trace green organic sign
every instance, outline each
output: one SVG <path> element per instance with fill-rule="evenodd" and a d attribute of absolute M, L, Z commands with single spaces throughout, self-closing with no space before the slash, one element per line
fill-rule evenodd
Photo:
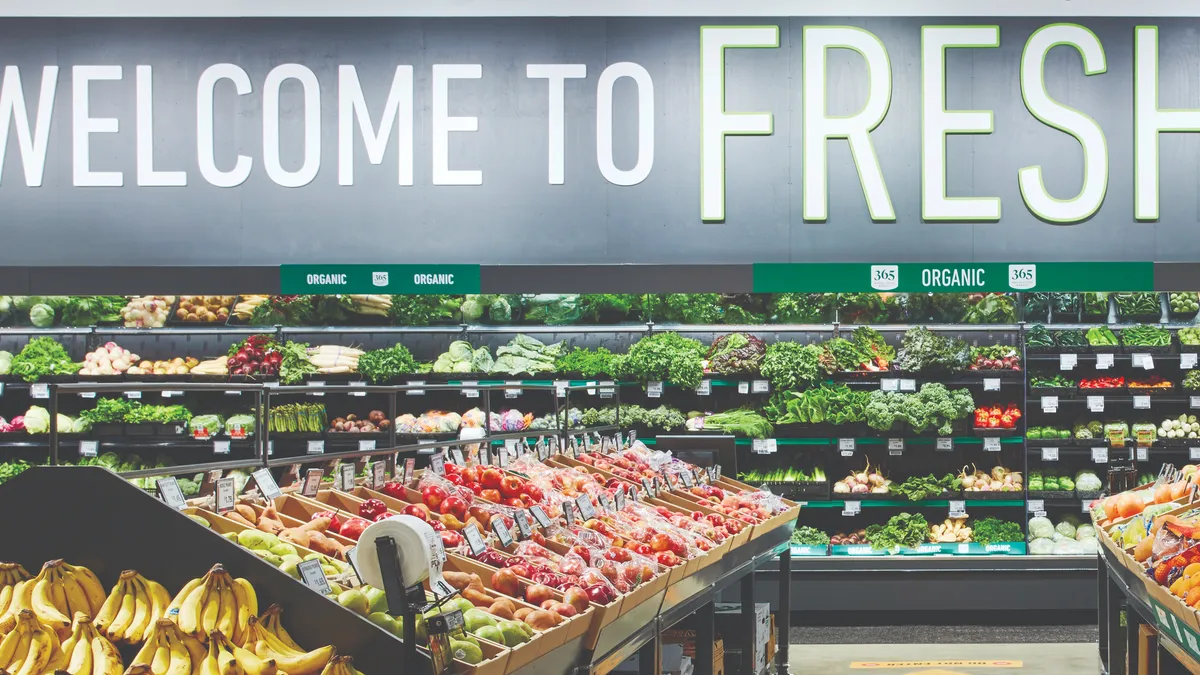
<path fill-rule="evenodd" d="M 1158 602 L 1151 599 L 1152 607 L 1154 611 L 1158 630 L 1169 637 L 1177 644 L 1182 647 L 1194 658 L 1200 659 L 1200 635 L 1175 614 Z"/>
<path fill-rule="evenodd" d="M 1050 291 L 1058 292 L 1123 291 L 1154 291 L 1153 262 L 1095 262 L 1011 263 L 972 263 L 757 263 L 753 269 L 753 288 L 754 292 L 968 292 Z"/>
<path fill-rule="evenodd" d="M 480 267 L 476 265 L 415 265 L 284 265 L 280 267 L 281 290 L 282 294 L 463 294 L 480 292 Z"/>

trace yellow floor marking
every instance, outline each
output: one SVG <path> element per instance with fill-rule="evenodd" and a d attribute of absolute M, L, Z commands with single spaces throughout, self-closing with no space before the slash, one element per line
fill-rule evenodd
<path fill-rule="evenodd" d="M 957 667 L 978 668 L 1011 668 L 1016 669 L 1023 668 L 1023 663 L 1020 661 L 1000 660 L 984 661 L 966 660 L 956 660 L 952 661 L 885 661 L 851 662 L 850 669 L 881 669 Z M 909 674 L 911 675 L 963 675 L 949 671 L 928 670 Z"/>

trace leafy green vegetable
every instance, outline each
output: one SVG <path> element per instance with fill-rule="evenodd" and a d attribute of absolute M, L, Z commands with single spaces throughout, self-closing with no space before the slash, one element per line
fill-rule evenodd
<path fill-rule="evenodd" d="M 888 344 L 881 333 L 867 326 L 862 326 L 855 329 L 852 334 L 851 339 L 860 352 L 868 356 L 868 361 L 872 358 L 876 359 L 880 366 L 886 368 L 889 363 L 895 359 L 896 351 L 892 346 Z"/>
<path fill-rule="evenodd" d="M 802 392 L 786 391 L 777 391 L 763 409 L 769 419 L 776 424 L 817 424 L 826 423 L 839 426 L 865 421 L 865 409 L 871 393 L 865 390 L 854 390 L 843 384 L 831 384 L 827 383 L 815 388 L 811 388 Z"/>
<path fill-rule="evenodd" d="M 497 348 L 495 361 L 487 371 L 491 373 L 503 373 L 511 375 L 532 374 L 554 370 L 556 360 L 561 356 L 563 349 L 562 342 L 547 345 L 527 335 L 518 335 L 508 344 Z"/>
<path fill-rule="evenodd" d="M 584 294 L 579 296 L 578 303 L 580 315 L 584 320 L 596 323 L 618 323 L 631 318 L 641 318 L 641 314 L 644 303 L 643 296 L 635 294 Z"/>
<path fill-rule="evenodd" d="M 53 338 L 46 336 L 33 338 L 13 359 L 11 365 L 11 373 L 20 377 L 28 382 L 35 382 L 42 376 L 66 374 L 73 374 L 82 367 L 72 361 L 64 347 Z"/>
<path fill-rule="evenodd" d="M 615 356 L 613 363 L 618 375 L 644 382 L 653 381 L 669 381 L 687 389 L 694 389 L 699 384 L 703 374 L 701 364 L 705 350 L 699 341 L 684 337 L 672 331 L 648 335 L 634 343 L 627 354 Z"/>
<path fill-rule="evenodd" d="M 939 335 L 923 327 L 912 327 L 904 334 L 896 361 L 901 370 L 907 372 L 917 372 L 931 370 L 957 371 L 966 368 L 969 362 L 970 348 L 964 341 Z"/>
<path fill-rule="evenodd" d="M 424 326 L 436 323 L 452 321 L 459 318 L 459 312 L 463 302 L 463 295 L 391 295 L 392 305 L 388 312 L 392 325 L 407 326 Z"/>
<path fill-rule="evenodd" d="M 1180 328 L 1177 334 L 1180 343 L 1184 345 L 1200 345 L 1200 328 L 1192 327 L 1187 327 L 1183 328 Z"/>
<path fill-rule="evenodd" d="M 599 347 L 594 350 L 586 348 L 576 348 L 560 357 L 556 364 L 556 371 L 563 373 L 579 373 L 584 377 L 590 377 L 598 375 L 612 375 L 614 355 L 607 348 Z"/>
<path fill-rule="evenodd" d="M 916 393 L 885 392 L 878 390 L 871 392 L 864 412 L 867 424 L 877 430 L 888 431 L 898 422 L 905 422 L 918 434 L 935 427 L 939 436 L 947 436 L 953 433 L 953 422 L 970 416 L 974 409 L 974 402 L 969 389 L 950 390 L 942 383 L 925 383 Z"/>
<path fill-rule="evenodd" d="M 800 526 L 795 529 L 791 537 L 791 543 L 803 545 L 814 545 L 818 546 L 827 545 L 830 540 L 828 535 L 820 530 L 807 526 Z"/>
<path fill-rule="evenodd" d="M 761 375 L 767 378 L 776 392 L 816 384 L 821 375 L 820 358 L 823 349 L 816 345 L 803 345 L 793 342 L 776 342 L 767 347 L 760 366 Z"/>
<path fill-rule="evenodd" d="M 399 376 L 416 372 L 417 368 L 415 361 L 409 349 L 400 343 L 383 349 L 367 351 L 359 357 L 358 370 L 367 380 L 373 383 L 382 383 Z"/>
<path fill-rule="evenodd" d="M 972 540 L 983 545 L 995 543 L 1021 542 L 1024 538 L 1024 534 L 1020 524 L 991 517 L 974 520 L 972 524 Z"/>
<path fill-rule="evenodd" d="M 1016 323 L 1016 307 L 1014 298 L 1007 295 L 990 293 L 984 295 L 980 300 L 968 308 L 963 318 L 966 323 L 981 324 Z"/>
<path fill-rule="evenodd" d="M 733 435 L 759 439 L 771 437 L 774 430 L 770 422 L 763 416 L 751 410 L 743 408 L 739 408 L 734 410 L 703 416 L 696 429 L 723 431 Z M 688 428 L 693 428 L 690 422 Z"/>
<path fill-rule="evenodd" d="M 1026 334 L 1026 345 L 1029 347 L 1047 349 L 1054 347 L 1055 343 L 1054 337 L 1044 325 L 1038 324 L 1031 327 Z"/>
<path fill-rule="evenodd" d="M 0 486 L 26 470 L 32 468 L 32 464 L 20 459 L 0 463 Z"/>
<path fill-rule="evenodd" d="M 6 375 L 10 372 L 13 356 L 10 352 L 0 350 L 0 375 Z"/>
<path fill-rule="evenodd" d="M 915 548 L 925 541 L 930 527 L 924 516 L 920 514 L 901 513 L 889 519 L 886 525 L 872 525 L 866 528 L 866 539 L 873 549 L 884 550 L 899 547 Z"/>
<path fill-rule="evenodd" d="M 946 491 L 952 490 L 961 485 L 953 474 L 948 473 L 938 479 L 933 474 L 923 477 L 913 476 L 898 485 L 894 483 L 890 486 L 892 492 L 902 495 L 911 501 L 917 501 L 934 498 Z"/>
<path fill-rule="evenodd" d="M 126 299 L 121 296 L 83 296 L 72 297 L 61 307 L 61 323 L 66 326 L 88 326 L 103 323 L 111 323 L 121 320 L 121 311 L 126 304 Z"/>
<path fill-rule="evenodd" d="M 651 409 L 636 405 L 620 405 L 621 427 L 643 427 L 668 431 L 676 430 L 684 427 L 686 419 L 682 412 L 673 407 L 664 405 Z M 578 423 L 588 427 L 615 425 L 617 420 L 617 406 L 607 406 L 600 408 L 590 408 L 582 411 Z M 560 411 L 560 421 L 564 427 L 569 415 L 569 411 Z"/>
<path fill-rule="evenodd" d="M 280 383 L 287 385 L 300 383 L 306 376 L 320 372 L 318 367 L 309 360 L 307 352 L 308 343 L 288 341 L 281 346 L 279 350 L 282 355 L 278 374 Z"/>
<path fill-rule="evenodd" d="M 1200 390 L 1200 370 L 1192 370 L 1187 373 L 1182 382 L 1183 388 L 1190 390 Z"/>
<path fill-rule="evenodd" d="M 158 405 L 143 405 L 136 403 L 124 416 L 124 421 L 131 424 L 148 423 L 155 423 L 166 424 L 176 422 L 188 422 L 192 417 L 191 412 L 183 405 L 162 406 Z"/>
<path fill-rule="evenodd" d="M 774 296 L 771 301 L 769 310 L 774 322 L 799 324 L 810 323 L 825 323 L 833 320 L 837 294 L 831 293 L 781 293 Z"/>
<path fill-rule="evenodd" d="M 722 374 L 741 373 L 754 373 L 758 371 L 766 350 L 766 344 L 756 336 L 743 333 L 732 333 L 717 337 L 708 351 L 707 357 L 711 371 Z"/>
<path fill-rule="evenodd" d="M 1109 293 L 1084 293 L 1082 300 L 1083 314 L 1086 316 L 1098 316 L 1107 317 L 1109 313 Z"/>
<path fill-rule="evenodd" d="M 132 411 L 135 402 L 122 398 L 105 398 L 97 400 L 94 408 L 90 410 L 83 410 L 79 416 L 94 423 L 102 424 L 123 422 L 127 414 Z"/>
<path fill-rule="evenodd" d="M 1075 329 L 1068 330 L 1059 330 L 1054 332 L 1053 337 L 1055 344 L 1061 347 L 1082 347 L 1088 344 L 1086 335 L 1083 330 Z"/>

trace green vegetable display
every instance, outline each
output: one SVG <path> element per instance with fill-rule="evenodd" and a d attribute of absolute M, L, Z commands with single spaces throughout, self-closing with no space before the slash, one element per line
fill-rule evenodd
<path fill-rule="evenodd" d="M 132 424 L 143 424 L 148 423 L 167 424 L 177 422 L 186 422 L 193 418 L 191 412 L 184 405 L 172 405 L 168 406 L 158 405 L 144 405 L 134 400 L 135 405 L 124 415 L 124 422 Z"/>
<path fill-rule="evenodd" d="M 798 468 L 789 467 L 775 469 L 764 472 L 754 469 L 738 473 L 738 479 L 744 482 L 756 483 L 765 482 L 827 482 L 827 476 L 821 468 L 817 467 L 810 472 L 806 472 Z"/>
<path fill-rule="evenodd" d="M 915 548 L 925 541 L 930 527 L 924 516 L 920 514 L 901 513 L 889 519 L 885 525 L 872 525 L 866 528 L 866 539 L 873 549 L 884 550 L 899 547 Z"/>
<path fill-rule="evenodd" d="M 931 474 L 923 477 L 913 476 L 898 484 L 892 483 L 891 492 L 902 495 L 911 501 L 917 501 L 934 498 L 946 491 L 958 490 L 961 486 L 961 482 L 953 474 L 947 473 L 939 479 Z"/>
<path fill-rule="evenodd" d="M 1174 315 L 1193 314 L 1200 310 L 1200 295 L 1195 292 L 1173 292 L 1168 294 L 1169 312 Z"/>
<path fill-rule="evenodd" d="M 1074 388 L 1077 384 L 1075 380 L 1059 374 L 1051 376 L 1034 376 L 1030 378 L 1030 388 Z"/>
<path fill-rule="evenodd" d="M 836 301 L 836 294 L 830 293 L 781 293 L 774 296 L 770 305 L 772 320 L 777 323 L 805 324 L 829 322 L 833 320 Z"/>
<path fill-rule="evenodd" d="M 672 431 L 684 428 L 686 421 L 684 414 L 674 407 L 663 405 L 653 408 L 647 408 L 634 404 L 622 404 L 619 409 L 621 427 L 643 427 L 653 430 Z M 613 425 L 617 424 L 617 406 L 606 406 L 599 408 L 589 408 L 582 411 L 579 420 L 579 425 L 586 427 Z M 565 423 L 568 411 L 560 411 L 560 416 Z"/>
<path fill-rule="evenodd" d="M 268 428 L 271 433 L 284 432 L 321 433 L 328 427 L 325 405 L 320 403 L 289 403 L 271 407 L 269 411 Z"/>
<path fill-rule="evenodd" d="M 72 296 L 60 308 L 59 322 L 66 326 L 87 326 L 104 323 L 114 323 L 121 320 L 121 311 L 128 301 L 122 296 Z"/>
<path fill-rule="evenodd" d="M 733 435 L 759 439 L 770 437 L 774 430 L 770 422 L 763 416 L 751 410 L 739 408 L 734 410 L 703 416 L 700 422 L 695 425 L 697 429 L 720 431 Z M 692 420 L 689 420 L 688 428 L 693 428 Z"/>
<path fill-rule="evenodd" d="M 1109 293 L 1084 293 L 1082 299 L 1082 307 L 1084 316 L 1092 316 L 1107 317 L 1109 313 Z"/>
<path fill-rule="evenodd" d="M 643 382 L 656 381 L 669 381 L 684 388 L 693 389 L 699 384 L 703 374 L 701 364 L 706 349 L 699 341 L 684 337 L 672 331 L 645 336 L 632 345 L 628 353 L 614 358 L 614 366 L 620 376 Z"/>
<path fill-rule="evenodd" d="M 965 369 L 969 362 L 970 348 L 964 341 L 939 335 L 923 327 L 913 327 L 904 333 L 896 362 L 901 370 L 907 372 L 917 372 L 934 370 L 955 371 Z"/>
<path fill-rule="evenodd" d="M 986 324 L 1017 323 L 1015 299 L 1011 296 L 1007 295 L 988 293 L 974 304 L 969 306 L 963 318 L 964 322 L 971 324 Z"/>
<path fill-rule="evenodd" d="M 828 535 L 820 530 L 807 526 L 801 526 L 794 529 L 791 539 L 791 543 L 802 545 L 821 546 L 829 544 L 830 539 Z"/>
<path fill-rule="evenodd" d="M 770 421 L 776 424 L 819 424 L 826 423 L 838 426 L 865 421 L 865 409 L 871 393 L 865 390 L 854 390 L 845 385 L 828 383 L 815 388 L 811 388 L 802 392 L 786 391 L 773 394 L 768 405 L 763 408 Z"/>
<path fill-rule="evenodd" d="M 441 354 L 433 364 L 432 371 L 436 373 L 486 373 L 491 371 L 494 365 L 494 361 L 486 346 L 475 349 L 468 342 L 459 340 L 452 342 L 445 353 Z"/>
<path fill-rule="evenodd" d="M 1168 329 L 1147 325 L 1138 325 L 1122 329 L 1121 340 L 1126 346 L 1166 346 L 1171 344 L 1171 333 Z"/>
<path fill-rule="evenodd" d="M 995 543 L 1022 542 L 1025 537 L 1022 527 L 1019 523 L 1001 520 L 993 517 L 986 517 L 972 521 L 972 541 L 984 545 Z"/>
<path fill-rule="evenodd" d="M 518 335 L 507 344 L 497 348 L 495 361 L 487 372 L 511 375 L 532 374 L 554 370 L 556 360 L 562 355 L 563 347 L 561 342 L 549 345 L 526 335 Z"/>
<path fill-rule="evenodd" d="M 775 391 L 782 391 L 815 385 L 821 376 L 820 358 L 823 350 L 817 345 L 803 345 L 793 342 L 776 342 L 767 347 L 760 368 L 761 375 L 768 379 Z"/>
<path fill-rule="evenodd" d="M 1087 332 L 1086 337 L 1090 346 L 1115 346 L 1119 345 L 1119 341 L 1116 335 L 1109 328 L 1102 326 L 1090 328 Z"/>
<path fill-rule="evenodd" d="M 1081 347 L 1088 344 L 1087 337 L 1083 330 L 1075 329 L 1070 329 L 1068 330 L 1059 330 L 1054 332 L 1053 336 L 1055 344 L 1061 347 Z"/>
<path fill-rule="evenodd" d="M 1183 379 L 1182 384 L 1182 388 L 1190 390 L 1200 390 L 1200 370 L 1192 370 L 1187 373 Z"/>
<path fill-rule="evenodd" d="M 1159 294 L 1150 292 L 1134 292 L 1132 293 L 1117 293 L 1113 295 L 1119 317 L 1153 316 L 1160 316 L 1161 310 Z"/>
<path fill-rule="evenodd" d="M 319 369 L 309 360 L 306 349 L 310 346 L 306 343 L 288 341 L 278 348 L 282 355 L 278 375 L 280 383 L 287 385 L 295 384 L 301 382 L 306 376 L 318 373 Z"/>
<path fill-rule="evenodd" d="M 1055 347 L 1055 341 L 1053 335 L 1044 325 L 1038 324 L 1033 326 L 1025 334 L 1026 346 L 1030 348 L 1048 349 Z"/>
<path fill-rule="evenodd" d="M 766 351 L 766 344 L 758 337 L 744 333 L 731 333 L 715 339 L 707 354 L 709 369 L 713 372 L 722 374 L 743 373 L 757 373 Z"/>
<path fill-rule="evenodd" d="M 1025 294 L 1025 320 L 1049 320 L 1051 311 L 1057 318 L 1071 318 L 1079 312 L 1080 303 L 1078 294 L 1072 293 L 1053 293 L 1035 292 Z"/>
<path fill-rule="evenodd" d="M 11 371 L 11 367 L 13 356 L 10 352 L 0 350 L 0 376 L 7 375 Z"/>
<path fill-rule="evenodd" d="M 584 378 L 602 375 L 612 375 L 614 370 L 613 365 L 614 354 L 604 347 L 599 347 L 594 350 L 586 348 L 576 348 L 566 353 L 557 360 L 556 371 L 563 373 L 580 373 Z M 360 371 L 362 366 L 360 361 Z"/>
<path fill-rule="evenodd" d="M 1180 343 L 1184 345 L 1200 345 L 1200 328 L 1192 327 L 1180 328 L 1177 334 Z"/>
<path fill-rule="evenodd" d="M 582 319 L 595 323 L 619 323 L 628 319 L 643 318 L 644 296 L 639 294 L 584 294 L 579 296 L 578 301 L 579 312 Z"/>
<path fill-rule="evenodd" d="M 44 336 L 33 338 L 11 361 L 11 373 L 20 377 L 28 382 L 35 382 L 42 377 L 55 375 L 72 374 L 78 371 L 81 366 L 73 362 L 64 347 L 53 338 Z"/>
<path fill-rule="evenodd" d="M 17 459 L 18 460 L 7 461 L 0 463 L 0 486 L 33 466 L 24 460 Z"/>
<path fill-rule="evenodd" d="M 1072 431 L 1068 429 L 1049 426 L 1032 427 L 1027 430 L 1026 434 L 1026 438 L 1030 440 L 1063 440 L 1072 438 Z"/>
<path fill-rule="evenodd" d="M 371 382 L 376 384 L 386 382 L 400 376 L 417 372 L 417 365 L 410 351 L 403 345 L 397 344 L 383 349 L 367 351 L 358 358 L 358 372 Z"/>
<path fill-rule="evenodd" d="M 947 436 L 953 434 L 953 422 L 970 416 L 974 410 L 974 401 L 969 389 L 949 390 L 943 383 L 926 383 L 915 393 L 886 392 L 879 390 L 871 392 L 864 412 L 867 424 L 873 428 L 882 431 L 890 431 L 897 422 L 907 423 L 915 433 L 921 433 L 935 427 L 938 435 Z"/>

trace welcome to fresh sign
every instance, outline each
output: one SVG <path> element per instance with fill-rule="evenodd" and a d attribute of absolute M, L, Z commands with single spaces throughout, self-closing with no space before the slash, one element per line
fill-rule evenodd
<path fill-rule="evenodd" d="M 164 250 L 160 264 L 238 261 L 244 264 L 359 263 L 366 248 L 329 246 L 315 236 L 331 224 L 369 246 L 371 257 L 407 263 L 430 258 L 430 249 L 406 245 L 409 237 L 436 230 L 442 244 L 432 254 L 438 261 L 481 264 L 560 262 L 713 262 L 890 260 L 1152 260 L 1200 258 L 1200 238 L 1194 237 L 1200 132 L 1198 19 L 1143 24 L 1127 19 L 847 19 L 580 18 L 551 19 L 13 19 L 0 26 L 0 200 L 26 225 L 0 254 L 1 263 L 61 264 L 125 262 L 125 236 Z M 921 228 L 942 222 L 990 225 L 1001 220 L 1012 243 L 991 251 L 985 238 Z M 199 225 L 233 249 L 183 250 L 172 232 Z M 30 245 L 50 235 L 67 250 L 29 260 Z M 79 239 L 77 221 L 113 230 L 103 242 Z M 1139 221 L 1150 221 L 1156 236 L 1136 241 L 1121 233 Z M 740 234 L 713 245 L 710 223 L 725 223 Z M 909 240 L 871 228 L 895 224 Z"/>

